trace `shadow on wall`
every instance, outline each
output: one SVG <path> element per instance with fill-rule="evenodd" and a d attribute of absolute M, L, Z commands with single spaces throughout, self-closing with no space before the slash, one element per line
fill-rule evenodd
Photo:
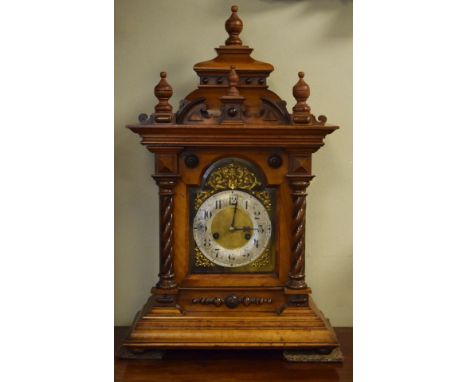
<path fill-rule="evenodd" d="M 269 11 L 265 6 L 268 5 L 272 6 L 272 10 L 287 6 L 294 4 L 301 4 L 302 7 L 297 15 L 304 17 L 311 17 L 311 21 L 313 16 L 324 12 L 333 13 L 333 15 L 329 21 L 329 27 L 324 32 L 324 36 L 332 38 L 351 38 L 353 33 L 353 12 L 352 8 L 353 4 L 353 0 L 261 0 L 258 2 L 253 2 L 249 3 L 249 13 L 258 12 L 264 13 Z"/>

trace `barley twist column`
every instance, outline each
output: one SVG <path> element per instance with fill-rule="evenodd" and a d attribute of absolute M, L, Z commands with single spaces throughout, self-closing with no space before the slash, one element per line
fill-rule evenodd
<path fill-rule="evenodd" d="M 154 178 L 159 186 L 160 204 L 160 266 L 159 281 L 156 286 L 162 289 L 168 289 L 175 288 L 177 285 L 175 280 L 174 267 L 174 239 L 173 235 L 174 227 L 174 188 L 177 182 L 176 177 L 166 177 L 160 178 L 155 176 Z"/>
<path fill-rule="evenodd" d="M 308 288 L 305 280 L 305 229 L 306 197 L 307 195 L 306 190 L 313 176 L 303 176 L 299 177 L 291 176 L 289 179 L 289 183 L 292 191 L 293 211 L 292 238 L 292 260 L 287 285 L 289 288 L 296 289 Z"/>
<path fill-rule="evenodd" d="M 156 285 L 152 290 L 154 294 L 159 294 L 158 290 L 165 290 L 177 288 L 174 265 L 175 257 L 174 238 L 174 216 L 175 212 L 174 207 L 175 191 L 180 178 L 178 164 L 178 155 L 183 148 L 177 147 L 149 147 L 149 150 L 155 154 L 155 173 L 154 178 L 159 187 L 160 205 L 160 266 L 159 279 Z"/>

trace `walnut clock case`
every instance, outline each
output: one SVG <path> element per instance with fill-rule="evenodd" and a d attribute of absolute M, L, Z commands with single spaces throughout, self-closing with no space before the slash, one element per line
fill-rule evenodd
<path fill-rule="evenodd" d="M 199 87 L 185 97 L 175 114 L 169 100 L 173 93 L 164 71 L 154 90 L 158 102 L 152 115 L 140 115 L 139 124 L 126 126 L 141 137 L 141 143 L 155 155 L 155 180 L 159 187 L 160 199 L 160 269 L 159 278 L 147 302 L 137 315 L 123 349 L 134 354 L 177 349 L 234 348 L 267 349 L 281 349 L 287 360 L 294 361 L 336 361 L 341 359 L 338 341 L 330 324 L 313 302 L 305 278 L 305 225 L 306 191 L 312 178 L 311 157 L 324 143 L 324 137 L 339 127 L 326 124 L 325 116 L 315 117 L 306 102 L 310 93 L 301 71 L 293 90 L 296 104 L 289 113 L 283 100 L 268 88 L 267 78 L 274 69 L 272 65 L 251 58 L 252 49 L 243 44 L 239 36 L 243 25 L 237 14 L 238 8 L 233 6 L 231 15 L 224 25 L 229 36 L 224 45 L 216 49 L 217 55 L 214 59 L 196 64 L 194 69 L 199 78 Z"/>

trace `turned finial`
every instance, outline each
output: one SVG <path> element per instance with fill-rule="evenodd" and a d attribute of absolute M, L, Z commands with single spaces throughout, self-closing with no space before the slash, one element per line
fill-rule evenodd
<path fill-rule="evenodd" d="M 294 122 L 299 123 L 308 123 L 311 119 L 310 108 L 306 102 L 310 95 L 310 89 L 307 83 L 303 80 L 304 76 L 304 72 L 298 72 L 299 79 L 293 88 L 293 95 L 297 102 L 293 109 L 293 118 Z"/>
<path fill-rule="evenodd" d="M 171 97 L 173 93 L 172 88 L 166 80 L 167 74 L 166 72 L 160 72 L 160 79 L 159 83 L 155 86 L 154 91 L 155 96 L 157 97 L 159 102 L 155 107 L 155 118 L 156 122 L 170 122 L 172 119 L 172 105 L 168 101 Z"/>
<path fill-rule="evenodd" d="M 245 109 L 244 104 L 245 98 L 239 92 L 237 86 L 239 82 L 239 77 L 236 72 L 234 65 L 230 65 L 230 70 L 227 77 L 229 86 L 228 89 L 227 94 L 220 97 L 221 107 L 221 114 L 219 118 L 219 124 L 244 124 L 244 115 Z"/>
<path fill-rule="evenodd" d="M 229 38 L 225 42 L 226 45 L 242 45 L 242 42 L 238 35 L 242 32 L 243 27 L 243 23 L 241 19 L 237 16 L 238 6 L 234 5 L 231 8 L 232 13 L 230 17 L 226 20 L 225 24 L 225 28 L 228 34 L 229 34 Z"/>
<path fill-rule="evenodd" d="M 237 86 L 239 81 L 239 77 L 236 72 L 235 67 L 234 65 L 231 65 L 229 74 L 228 75 L 228 80 L 229 84 L 228 95 L 231 96 L 239 96 L 239 92 Z"/>

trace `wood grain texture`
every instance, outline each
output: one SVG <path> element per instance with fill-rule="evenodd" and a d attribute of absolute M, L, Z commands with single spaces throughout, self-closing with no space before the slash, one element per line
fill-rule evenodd
<path fill-rule="evenodd" d="M 171 289 L 177 286 L 174 269 L 174 200 L 175 188 L 180 177 L 178 169 L 178 158 L 179 148 L 154 148 L 153 151 L 155 155 L 155 174 L 153 177 L 159 187 L 160 205 L 160 267 L 159 280 L 155 287 L 162 289 Z"/>
<path fill-rule="evenodd" d="M 174 224 L 173 218 L 174 210 L 174 192 L 173 190 L 176 183 L 174 179 L 167 179 L 163 178 L 158 180 L 158 184 L 160 188 L 160 225 L 161 229 L 160 240 L 161 245 L 160 256 L 160 271 L 159 275 L 160 279 L 156 287 L 166 289 L 177 287 L 175 280 L 174 267 L 174 246 L 173 248 Z"/>
<path fill-rule="evenodd" d="M 159 102 L 155 106 L 155 112 L 154 114 L 156 122 L 164 122 L 168 123 L 171 122 L 173 116 L 172 111 L 172 105 L 168 102 L 173 93 L 172 87 L 169 84 L 166 79 L 167 75 L 164 71 L 159 74 L 161 78 L 159 83 L 155 86 L 154 91 L 155 96 L 157 97 Z"/>
<path fill-rule="evenodd" d="M 298 363 L 289 363 L 283 359 L 281 351 L 273 350 L 179 350 L 167 351 L 163 360 L 129 360 L 115 359 L 115 382 L 169 381 L 174 382 L 184 381 L 197 382 L 215 381 L 219 382 L 248 381 L 252 380 L 259 381 L 280 382 L 291 381 L 326 382 L 351 382 L 353 378 L 353 328 L 335 328 L 344 356 L 344 362 L 340 364 Z M 128 332 L 129 327 L 116 327 L 114 344 L 116 353 Z"/>
<path fill-rule="evenodd" d="M 184 98 L 174 118 L 169 100 L 173 92 L 164 73 L 154 91 L 159 101 L 151 118 L 140 118 L 141 124 L 126 126 L 141 137 L 141 143 L 155 155 L 155 178 L 160 188 L 160 238 L 161 242 L 159 279 L 149 299 L 138 315 L 124 344 L 128 349 L 138 352 L 148 349 L 262 348 L 295 349 L 302 348 L 329 351 L 340 346 L 328 321 L 314 304 L 305 281 L 305 207 L 306 190 L 312 177 L 311 155 L 324 145 L 324 137 L 336 130 L 337 126 L 325 125 L 325 117 L 315 118 L 306 103 L 311 91 L 299 73 L 300 80 L 293 89 L 298 103 L 289 115 L 285 102 L 268 88 L 266 80 L 273 68 L 270 64 L 262 63 L 251 58 L 252 49 L 243 45 L 239 37 L 242 27 L 237 7 L 233 7 L 231 16 L 225 24 L 229 37 L 225 45 L 217 48 L 217 58 L 195 65 L 194 69 L 200 78 L 200 86 Z M 272 214 L 274 235 L 270 249 L 275 261 L 267 273 L 242 273 L 204 274 L 190 271 L 189 262 L 193 253 L 190 220 L 193 213 L 190 201 L 192 187 L 199 188 L 208 169 L 216 162 L 228 158 L 241 159 L 258 168 L 266 187 L 274 189 L 277 199 Z M 271 301 L 271 303 L 235 304 L 247 296 L 256 301 Z M 281 158 L 271 166 L 271 156 Z"/>
<path fill-rule="evenodd" d="M 162 147 L 167 146 L 191 147 L 232 148 L 244 147 L 251 148 L 265 147 L 274 148 L 307 148 L 313 153 L 323 146 L 325 136 L 339 128 L 331 125 L 313 127 L 300 125 L 219 125 L 215 126 L 197 125 L 161 125 L 128 125 L 129 129 L 140 135 L 142 144 L 150 148 L 154 146 Z"/>
<path fill-rule="evenodd" d="M 287 287 L 294 289 L 302 289 L 307 287 L 305 280 L 305 229 L 306 197 L 307 195 L 306 190 L 312 177 L 310 176 L 289 176 L 289 182 L 292 192 L 293 207 L 292 212 L 293 217 L 292 234 L 292 259 L 291 266 L 288 278 Z"/>
<path fill-rule="evenodd" d="M 239 37 L 240 33 L 242 32 L 243 26 L 242 20 L 238 17 L 237 13 L 238 9 L 238 6 L 232 6 L 231 9 L 232 13 L 228 20 L 226 20 L 225 25 L 226 32 L 229 34 L 229 38 L 225 42 L 226 45 L 242 45 L 242 41 Z"/>

